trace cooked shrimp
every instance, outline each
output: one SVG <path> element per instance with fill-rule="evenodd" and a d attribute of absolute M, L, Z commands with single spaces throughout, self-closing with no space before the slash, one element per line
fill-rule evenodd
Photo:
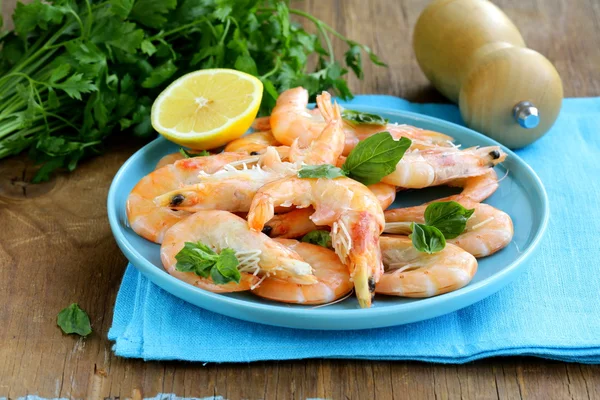
<path fill-rule="evenodd" d="M 262 231 L 270 237 L 293 238 L 298 238 L 314 230 L 325 228 L 322 226 L 318 226 L 309 218 L 315 212 L 311 206 L 307 208 L 300 208 L 284 214 L 275 215 L 271 220 L 266 223 Z M 394 186 L 381 183 L 371 185 L 367 186 L 377 198 L 382 208 L 385 209 L 391 205 L 395 199 L 396 191 Z"/>
<path fill-rule="evenodd" d="M 386 131 L 390 133 L 394 139 L 399 139 L 402 137 L 406 137 L 412 140 L 411 148 L 416 149 L 426 149 L 438 146 L 443 147 L 454 147 L 452 143 L 455 138 L 435 131 L 426 130 L 405 124 L 388 124 L 383 127 L 375 125 L 365 124 L 355 124 L 349 123 L 347 129 L 351 129 L 356 137 L 361 141 L 379 132 Z"/>
<path fill-rule="evenodd" d="M 333 251 L 319 246 L 288 239 L 274 239 L 299 254 L 305 262 L 309 263 L 313 269 L 317 283 L 309 285 L 299 285 L 278 277 L 271 277 L 267 278 L 251 291 L 258 296 L 279 302 L 303 304 L 320 304 L 329 303 L 342 297 L 351 291 L 353 287 L 347 267 L 342 263 Z"/>
<path fill-rule="evenodd" d="M 396 190 L 395 186 L 380 182 L 367 186 L 376 197 L 380 204 L 383 210 L 387 209 L 394 201 L 396 197 Z"/>
<path fill-rule="evenodd" d="M 343 131 L 343 123 L 339 106 L 331 103 L 331 97 L 328 92 L 324 92 L 316 98 L 319 109 L 327 124 L 321 133 L 305 147 L 301 147 L 299 142 L 301 138 L 296 138 L 290 147 L 289 157 L 290 161 L 297 164 L 302 163 L 309 165 L 335 164 L 344 149 L 345 135 Z"/>
<path fill-rule="evenodd" d="M 451 148 L 442 148 L 425 150 L 421 151 L 417 150 L 405 153 L 403 157 L 398 163 L 394 172 L 384 177 L 382 182 L 405 188 L 420 188 L 445 184 L 456 179 L 482 175 L 506 158 L 506 154 L 497 146 L 474 148 L 462 150 Z"/>
<path fill-rule="evenodd" d="M 155 168 L 155 170 L 165 166 L 166 165 L 173 164 L 174 162 L 179 160 L 185 158 L 180 152 L 174 152 L 176 153 L 171 153 L 164 156 L 160 159 Z"/>
<path fill-rule="evenodd" d="M 463 189 L 458 197 L 456 195 L 436 200 L 434 201 L 449 201 L 457 198 L 468 198 L 476 202 L 481 202 L 491 196 L 497 189 L 499 185 L 497 175 L 494 169 L 488 169 L 488 171 L 482 175 L 452 180 L 445 184 L 452 187 L 459 187 Z"/>
<path fill-rule="evenodd" d="M 213 209 L 234 212 L 248 212 L 253 197 L 259 188 L 268 183 L 296 173 L 297 169 L 295 165 L 282 162 L 275 148 L 268 147 L 269 151 L 258 158 L 259 165 L 255 165 L 249 168 L 244 163 L 242 169 L 237 169 L 232 166 L 226 166 L 221 170 L 211 174 L 204 173 L 197 179 L 198 183 L 180 187 L 157 196 L 155 200 L 156 205 L 173 209 L 194 212 L 200 210 Z"/>
<path fill-rule="evenodd" d="M 323 131 L 326 122 L 318 110 L 311 110 L 307 109 L 309 94 L 304 88 L 298 87 L 285 91 L 280 95 L 274 108 L 270 120 L 270 125 L 276 139 L 283 144 L 290 146 L 296 138 L 300 138 L 300 145 L 305 147 Z M 433 146 L 439 146 L 452 147 L 452 137 L 436 132 L 424 130 L 407 125 L 390 124 L 380 125 L 360 124 L 344 122 L 345 144 L 343 154 L 346 155 L 362 140 L 378 132 L 387 131 L 391 133 L 394 138 L 398 139 L 403 136 L 410 138 L 413 142 L 414 148 L 427 148 Z"/>
<path fill-rule="evenodd" d="M 315 212 L 312 207 L 294 209 L 287 213 L 275 215 L 272 219 L 267 222 L 261 231 L 272 238 L 299 238 L 312 231 L 317 229 L 321 229 L 324 227 L 319 227 L 309 218 Z"/>
<path fill-rule="evenodd" d="M 447 243 L 445 248 L 439 252 L 431 254 L 420 252 L 413 247 L 412 242 L 408 237 L 396 236 L 391 237 L 383 236 L 379 239 L 385 270 L 376 288 L 376 293 L 399 296 L 420 298 L 435 296 L 462 288 L 471 281 L 477 270 L 477 261 L 472 255 L 456 246 Z"/>
<path fill-rule="evenodd" d="M 270 116 L 265 116 L 267 117 L 259 117 L 254 120 L 251 126 L 253 130 L 258 131 L 267 131 L 271 129 L 270 120 Z"/>
<path fill-rule="evenodd" d="M 250 153 L 257 152 L 263 152 L 267 146 L 277 146 L 281 144 L 276 140 L 271 131 L 261 131 L 257 132 L 254 132 L 243 136 L 228 143 L 223 151 L 230 152 L 237 152 L 242 151 Z"/>
<path fill-rule="evenodd" d="M 287 90 L 280 94 L 270 117 L 270 123 L 273 134 L 277 141 L 285 145 L 291 146 L 295 139 L 300 138 L 301 140 L 300 146 L 306 146 L 316 137 L 322 132 L 326 124 L 321 114 L 318 110 L 311 110 L 307 109 L 309 96 L 307 90 L 301 87 L 291 89 Z"/>
<path fill-rule="evenodd" d="M 132 190 L 128 198 L 126 208 L 130 226 L 137 234 L 153 242 L 160 243 L 165 233 L 172 225 L 189 216 L 187 212 L 173 210 L 167 207 L 158 206 L 154 205 L 154 197 L 184 185 L 199 181 L 197 175 L 202 171 L 209 173 L 215 172 L 232 162 L 249 159 L 247 153 L 222 153 L 217 155 L 183 159 L 167 165 L 156 170 L 142 178 Z"/>
<path fill-rule="evenodd" d="M 251 231 L 244 219 L 225 211 L 211 210 L 198 212 L 171 227 L 166 233 L 160 250 L 162 263 L 167 271 L 175 276 L 204 289 L 214 291 L 214 282 L 209 279 L 203 279 L 190 272 L 181 272 L 176 270 L 176 256 L 184 246 L 186 242 L 200 242 L 209 247 L 218 253 L 228 247 L 235 252 L 239 262 L 238 268 L 244 276 L 243 284 L 237 285 L 233 284 L 225 289 L 243 290 L 247 289 L 249 284 L 255 283 L 249 274 L 256 276 L 274 276 L 283 278 L 298 284 L 313 284 L 318 281 L 312 273 L 311 265 L 304 261 L 296 252 L 258 232 Z"/>
<path fill-rule="evenodd" d="M 452 239 L 447 239 L 447 243 L 453 244 L 463 249 L 477 258 L 488 256 L 500 250 L 509 244 L 513 236 L 513 224 L 509 215 L 487 204 L 480 203 L 459 195 L 447 199 L 456 201 L 468 209 L 475 209 L 474 213 L 467 221 L 465 231 L 457 237 Z M 424 223 L 424 215 L 427 205 L 385 211 L 386 224 L 385 232 L 390 233 L 411 234 L 410 226 L 411 222 Z"/>
<path fill-rule="evenodd" d="M 356 181 L 345 177 L 334 179 L 302 179 L 294 176 L 285 178 L 265 185 L 255 194 L 248 216 L 248 224 L 254 230 L 261 231 L 266 223 L 274 217 L 274 207 L 295 205 L 301 208 L 312 205 L 316 212 L 310 217 L 316 225 L 326 225 L 332 227 L 332 243 L 336 252 L 342 261 L 348 265 L 355 287 L 359 303 L 363 307 L 369 307 L 371 303 L 371 294 L 381 274 L 382 268 L 378 240 L 384 226 L 383 212 L 375 195 L 365 186 Z"/>

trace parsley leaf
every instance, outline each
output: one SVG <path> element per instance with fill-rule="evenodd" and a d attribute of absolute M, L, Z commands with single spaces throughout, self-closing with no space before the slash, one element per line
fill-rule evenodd
<path fill-rule="evenodd" d="M 366 185 L 377 183 L 384 177 L 394 171 L 398 163 L 412 143 L 410 139 L 403 137 L 395 141 L 389 132 L 380 132 L 362 141 L 351 151 L 342 167 L 342 169 L 346 175 Z"/>
<path fill-rule="evenodd" d="M 298 178 L 319 178 L 334 179 L 339 177 L 346 176 L 343 170 L 339 168 L 329 164 L 323 164 L 321 165 L 306 165 L 301 167 L 297 174 Z"/>
<path fill-rule="evenodd" d="M 157 87 L 170 78 L 177 70 L 177 68 L 174 64 L 172 60 L 168 60 L 165 64 L 163 64 L 152 71 L 148 77 L 142 82 L 142 87 L 147 88 L 153 88 Z"/>
<path fill-rule="evenodd" d="M 122 18 L 127 18 L 132 9 L 135 0 L 110 0 L 111 9 L 114 13 Z"/>
<path fill-rule="evenodd" d="M 166 14 L 171 10 L 175 9 L 178 0 L 136 0 L 130 13 L 130 18 L 146 26 L 153 28 L 159 28 L 167 22 Z"/>
<path fill-rule="evenodd" d="M 467 209 L 460 204 L 454 201 L 449 201 L 447 202 L 435 202 L 428 205 L 424 214 L 426 224 L 435 227 L 440 231 L 441 231 L 446 239 L 452 239 L 462 234 L 466 227 L 467 220 L 471 217 L 475 210 L 473 209 Z"/>
<path fill-rule="evenodd" d="M 91 82 L 91 80 L 86 78 L 80 73 L 76 73 L 71 76 L 66 80 L 62 83 L 56 85 L 53 87 L 61 89 L 66 92 L 68 96 L 75 99 L 80 100 L 82 99 L 82 94 L 87 93 L 93 92 L 98 90 L 97 86 Z"/>
<path fill-rule="evenodd" d="M 87 313 L 80 308 L 77 303 L 74 303 L 60 311 L 57 317 L 57 324 L 65 334 L 70 334 L 74 333 L 84 337 L 88 335 L 92 332 L 90 321 Z"/>
<path fill-rule="evenodd" d="M 308 233 L 302 237 L 301 241 L 304 242 L 313 244 L 321 246 L 327 248 L 332 248 L 332 241 L 331 237 L 330 232 L 323 230 L 315 230 Z"/>
<path fill-rule="evenodd" d="M 141 47 L 140 45 L 142 52 L 143 52 L 148 55 L 151 56 L 157 51 L 156 47 L 154 46 L 150 40 L 144 40 L 143 42 L 142 40 Z"/>
<path fill-rule="evenodd" d="M 64 16 L 68 11 L 68 7 L 61 7 L 36 0 L 26 5 L 20 2 L 17 2 L 14 16 L 15 32 L 20 36 L 24 36 L 33 31 L 37 26 L 44 30 L 48 29 L 50 24 L 60 24 Z"/>
<path fill-rule="evenodd" d="M 411 226 L 412 233 L 410 236 L 414 247 L 419 251 L 430 254 L 441 251 L 445 248 L 446 242 L 443 234 L 435 227 L 422 224 L 412 223 Z"/>

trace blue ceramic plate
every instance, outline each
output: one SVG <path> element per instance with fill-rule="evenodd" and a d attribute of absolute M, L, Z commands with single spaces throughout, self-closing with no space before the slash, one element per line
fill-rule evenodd
<path fill-rule="evenodd" d="M 537 246 L 545 230 L 549 214 L 548 199 L 541 181 L 530 167 L 510 150 L 503 148 L 508 154 L 507 160 L 496 169 L 500 177 L 511 171 L 501 183 L 499 188 L 486 202 L 508 213 L 513 219 L 515 231 L 513 241 L 508 247 L 489 257 L 479 260 L 479 268 L 472 282 L 461 290 L 428 299 L 410 299 L 377 295 L 371 309 L 359 309 L 355 298 L 349 298 L 342 302 L 322 308 L 277 303 L 261 299 L 249 293 L 222 295 L 214 294 L 189 285 L 171 276 L 163 269 L 159 256 L 159 246 L 138 236 L 128 227 L 125 206 L 128 193 L 142 177 L 152 171 L 161 157 L 178 149 L 176 145 L 159 138 L 139 150 L 123 165 L 114 178 L 108 196 L 108 215 L 112 231 L 119 246 L 131 263 L 152 281 L 165 290 L 186 301 L 214 312 L 249 321 L 279 326 L 306 329 L 342 330 L 376 328 L 410 323 L 435 317 L 452 312 L 477 302 L 494 293 L 514 279 L 525 266 L 525 262 Z M 451 135 L 464 147 L 498 145 L 494 140 L 466 128 L 434 118 L 403 111 L 386 110 L 363 106 L 353 106 L 356 110 L 377 113 L 393 122 L 405 123 Z M 401 193 L 392 208 L 416 205 L 454 193 L 448 188 L 441 187 Z"/>

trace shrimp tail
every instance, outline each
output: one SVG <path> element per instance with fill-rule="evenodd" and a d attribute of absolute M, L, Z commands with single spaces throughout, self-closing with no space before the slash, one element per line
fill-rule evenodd
<path fill-rule="evenodd" d="M 274 204 L 270 196 L 264 193 L 257 193 L 254 198 L 247 217 L 248 225 L 253 231 L 262 231 L 266 222 L 272 219 L 274 215 Z"/>
<path fill-rule="evenodd" d="M 347 263 L 354 285 L 356 294 L 360 307 L 365 308 L 370 307 L 377 283 L 383 273 L 383 266 L 379 244 L 379 233 L 382 229 L 374 216 L 367 212 L 349 211 L 343 214 L 332 231 L 332 242 L 335 250 L 341 260 Z"/>

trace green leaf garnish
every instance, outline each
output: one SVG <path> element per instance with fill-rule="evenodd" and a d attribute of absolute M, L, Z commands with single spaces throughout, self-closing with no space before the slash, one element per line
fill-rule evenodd
<path fill-rule="evenodd" d="M 321 165 L 305 165 L 298 171 L 297 176 L 300 178 L 319 178 L 334 179 L 339 177 L 346 176 L 343 170 L 339 168 L 329 164 L 323 164 Z"/>
<path fill-rule="evenodd" d="M 395 141 L 389 132 L 379 132 L 360 142 L 349 154 L 342 168 L 346 175 L 366 185 L 370 185 L 378 182 L 384 177 L 395 171 L 397 163 L 398 163 L 412 143 L 410 139 L 403 137 Z"/>
<path fill-rule="evenodd" d="M 218 254 L 201 242 L 185 242 L 183 248 L 179 251 L 175 257 L 177 261 L 176 266 L 176 270 L 183 272 L 192 272 L 204 278 L 211 278 L 215 284 L 225 284 L 232 281 L 240 283 L 241 275 L 238 269 L 239 262 L 233 250 L 229 248 L 224 249 Z"/>
<path fill-rule="evenodd" d="M 332 248 L 332 241 L 331 237 L 330 232 L 323 230 L 315 230 L 308 233 L 302 237 L 301 241 L 304 242 L 313 244 L 321 246 L 327 248 Z"/>
<path fill-rule="evenodd" d="M 446 242 L 443 234 L 437 228 L 422 224 L 412 223 L 411 228 L 412 232 L 411 237 L 413 246 L 419 251 L 430 254 L 441 251 L 445 248 Z"/>
<path fill-rule="evenodd" d="M 231 281 L 240 282 L 241 275 L 238 269 L 239 262 L 235 255 L 235 253 L 232 249 L 226 248 L 220 254 L 214 266 L 211 271 L 211 277 L 216 284 L 225 284 Z"/>
<path fill-rule="evenodd" d="M 466 227 L 467 221 L 475 211 L 474 209 L 467 209 L 460 204 L 454 201 L 449 201 L 447 202 L 435 202 L 428 205 L 424 214 L 426 224 L 435 227 L 440 231 L 441 231 L 446 239 L 452 239 L 462 234 Z"/>
<path fill-rule="evenodd" d="M 216 262 L 218 258 L 218 256 L 212 249 L 200 242 L 195 243 L 191 242 L 186 242 L 183 249 L 175 256 L 177 261 L 176 268 L 178 271 L 185 272 L 192 272 L 204 278 L 209 278 L 210 270 Z"/>
<path fill-rule="evenodd" d="M 354 110 L 344 109 L 342 112 L 342 118 L 347 121 L 359 124 L 376 125 L 386 125 L 389 121 L 389 120 L 378 115 L 369 113 L 356 111 Z M 347 59 L 352 54 L 350 50 L 346 55 Z"/>
<path fill-rule="evenodd" d="M 197 153 L 194 153 L 190 151 L 183 148 L 180 148 L 179 151 L 185 158 L 189 158 L 205 156 L 209 156 L 210 154 L 208 151 L 204 150 L 201 151 Z"/>
<path fill-rule="evenodd" d="M 71 305 L 60 311 L 57 317 L 57 324 L 65 334 L 70 334 L 74 333 L 84 337 L 88 335 L 92 332 L 90 321 L 87 313 L 80 308 L 77 303 L 72 303 Z"/>

